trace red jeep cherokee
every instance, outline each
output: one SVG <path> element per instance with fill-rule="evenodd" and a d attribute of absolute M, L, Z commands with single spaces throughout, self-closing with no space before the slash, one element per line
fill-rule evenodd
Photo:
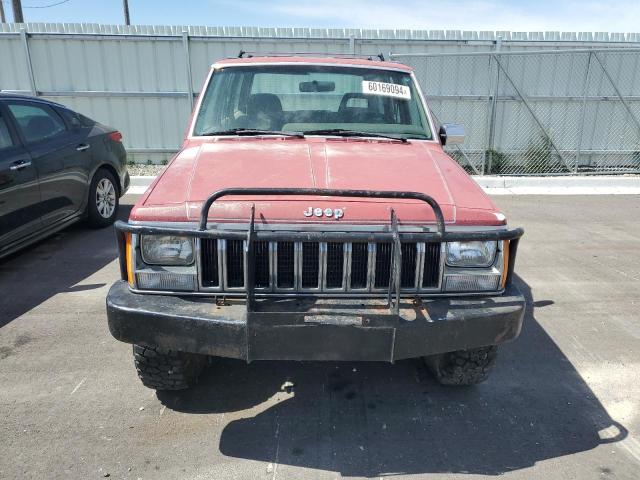
<path fill-rule="evenodd" d="M 507 228 L 504 215 L 441 146 L 463 141 L 462 127 L 444 124 L 438 133 L 411 68 L 397 63 L 350 58 L 242 57 L 213 64 L 181 149 L 134 207 L 128 223 L 116 223 L 122 279 L 113 284 L 106 301 L 110 331 L 116 339 L 133 344 L 136 367 L 144 385 L 160 390 L 188 388 L 195 381 L 208 356 L 244 359 L 386 361 L 423 356 L 441 384 L 472 384 L 484 380 L 495 361 L 497 345 L 519 336 L 526 301 L 512 283 L 517 244 L 524 230 Z"/>

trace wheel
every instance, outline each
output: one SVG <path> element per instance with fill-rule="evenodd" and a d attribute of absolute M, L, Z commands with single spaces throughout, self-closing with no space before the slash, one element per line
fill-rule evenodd
<path fill-rule="evenodd" d="M 495 364 L 497 353 L 497 345 L 468 350 L 462 350 L 426 357 L 424 357 L 425 362 L 432 372 L 440 384 L 447 385 L 461 385 L 459 386 L 478 384 L 486 380 Z"/>
<path fill-rule="evenodd" d="M 166 350 L 155 347 L 148 347 L 134 344 L 133 349 L 134 361 L 139 378 L 146 387 L 158 390 L 181 390 L 186 389 L 194 385 L 206 363 L 206 356 Z"/>
<path fill-rule="evenodd" d="M 89 225 L 95 228 L 101 228 L 110 225 L 115 221 L 118 209 L 119 203 L 117 183 L 113 175 L 107 169 L 99 169 L 94 176 L 90 185 L 88 202 L 87 207 L 87 215 Z"/>

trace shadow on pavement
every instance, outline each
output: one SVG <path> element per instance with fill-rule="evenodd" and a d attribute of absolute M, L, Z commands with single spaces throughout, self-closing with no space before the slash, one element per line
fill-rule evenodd
<path fill-rule="evenodd" d="M 575 369 L 535 319 L 534 310 L 552 304 L 551 300 L 534 301 L 529 286 L 517 277 L 516 282 L 527 298 L 528 305 L 522 337 L 501 349 L 494 375 L 484 384 L 469 388 L 439 387 L 419 360 L 402 361 L 394 365 L 373 363 L 323 363 L 257 362 L 248 366 L 241 362 L 219 359 L 207 370 L 198 386 L 185 393 L 158 393 L 159 399 L 171 409 L 191 413 L 214 413 L 246 410 L 243 418 L 231 421 L 223 429 L 218 449 L 226 456 L 338 472 L 345 476 L 373 477 L 395 474 L 443 473 L 447 472 L 497 475 L 529 467 L 540 461 L 590 450 L 602 444 L 619 441 L 626 437 L 627 430 L 611 418 Z M 287 379 L 295 384 L 292 394 L 279 391 Z M 599 431 L 614 430 L 613 437 L 602 440 Z"/>
<path fill-rule="evenodd" d="M 59 293 L 84 291 L 103 287 L 104 284 L 75 285 L 117 258 L 117 248 L 113 228 L 93 229 L 86 226 L 83 222 L 79 222 L 35 244 L 29 246 L 0 261 L 0 290 L 2 297 L 0 304 L 0 328 Z M 124 220 L 128 218 L 132 206 L 120 204 L 118 219 Z"/>

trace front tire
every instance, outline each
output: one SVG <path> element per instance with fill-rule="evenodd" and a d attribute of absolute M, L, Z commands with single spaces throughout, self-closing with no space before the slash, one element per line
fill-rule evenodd
<path fill-rule="evenodd" d="M 425 362 L 441 385 L 450 385 L 465 386 L 477 384 L 485 381 L 488 377 L 495 364 L 497 353 L 497 345 L 468 350 L 462 350 L 426 357 L 424 357 Z"/>
<path fill-rule="evenodd" d="M 119 205 L 118 184 L 112 173 L 102 168 L 97 171 L 92 180 L 89 190 L 87 209 L 88 224 L 92 227 L 97 228 L 102 228 L 113 224 L 117 215 Z"/>
<path fill-rule="evenodd" d="M 155 347 L 149 347 L 138 345 L 133 346 L 134 361 L 139 378 L 146 387 L 161 391 L 168 390 L 184 390 L 194 385 L 206 363 L 206 356 L 176 351 L 165 350 Z"/>

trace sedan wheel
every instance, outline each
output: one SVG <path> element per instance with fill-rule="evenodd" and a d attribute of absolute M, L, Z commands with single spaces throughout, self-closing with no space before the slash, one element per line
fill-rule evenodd
<path fill-rule="evenodd" d="M 96 194 L 96 206 L 99 214 L 106 219 L 110 218 L 114 214 L 116 203 L 116 192 L 113 183 L 107 178 L 103 178 L 97 183 Z"/>
<path fill-rule="evenodd" d="M 99 228 L 110 225 L 115 221 L 119 204 L 119 198 L 116 180 L 110 171 L 105 169 L 101 169 L 96 172 L 90 186 L 87 209 L 88 222 L 91 226 Z"/>

